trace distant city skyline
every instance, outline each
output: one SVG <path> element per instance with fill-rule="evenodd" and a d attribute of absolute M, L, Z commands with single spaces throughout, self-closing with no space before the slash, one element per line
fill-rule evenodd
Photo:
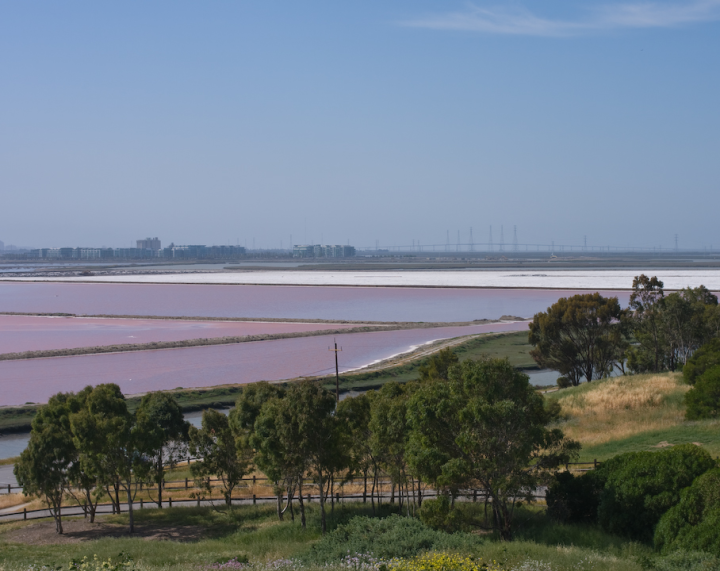
<path fill-rule="evenodd" d="M 713 0 L 605 0 L 502 3 L 414 1 L 345 3 L 198 3 L 178 1 L 99 3 L 81 0 L 66 5 L 42 0 L 32 3 L 3 3 L 0 8 L 3 85 L 0 96 L 0 236 L 6 245 L 37 247 L 134 247 L 136 239 L 158 235 L 164 243 L 234 245 L 270 249 L 305 243 L 353 244 L 361 248 L 437 244 L 460 241 L 488 242 L 491 224 L 498 242 L 501 224 L 508 244 L 517 225 L 518 243 L 569 244 L 592 246 L 666 248 L 697 249 L 720 246 L 717 219 L 720 195 L 720 2 Z"/>

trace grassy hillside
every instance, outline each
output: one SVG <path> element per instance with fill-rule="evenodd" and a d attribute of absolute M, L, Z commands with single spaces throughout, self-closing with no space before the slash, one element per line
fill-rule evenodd
<path fill-rule="evenodd" d="M 566 435 L 582 443 L 581 461 L 588 461 L 594 459 L 602 460 L 623 452 L 650 450 L 683 443 L 698 443 L 715 456 L 720 455 L 720 421 L 687 422 L 684 418 L 685 408 L 683 402 L 684 394 L 691 388 L 684 384 L 679 373 L 662 373 L 664 374 L 627 376 L 597 381 L 566 389 L 547 395 L 548 399 L 557 400 L 562 408 L 563 420 L 559 424 Z"/>

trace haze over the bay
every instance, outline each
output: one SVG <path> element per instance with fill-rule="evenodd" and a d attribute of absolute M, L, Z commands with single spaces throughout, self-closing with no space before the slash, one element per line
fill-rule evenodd
<path fill-rule="evenodd" d="M 127 246 L 146 236 L 159 236 L 165 244 L 237 244 L 271 249 L 302 242 L 348 243 L 359 246 L 425 244 L 467 241 L 472 226 L 474 242 L 487 242 L 491 224 L 495 242 L 511 243 L 515 225 L 519 243 L 582 244 L 586 235 L 588 246 L 673 246 L 676 233 L 681 248 L 720 247 L 717 221 L 720 189 L 720 3 L 716 0 L 634 2 L 430 2 L 384 2 L 57 2 L 3 3 L 0 8 L 0 240 L 24 247 Z"/>

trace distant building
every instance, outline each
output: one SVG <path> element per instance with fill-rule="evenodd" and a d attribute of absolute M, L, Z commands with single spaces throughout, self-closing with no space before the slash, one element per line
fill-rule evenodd
<path fill-rule="evenodd" d="M 161 250 L 161 242 L 158 237 L 152 238 L 148 238 L 141 240 L 136 240 L 137 249 L 157 251 Z"/>
<path fill-rule="evenodd" d="M 194 245 L 176 245 L 172 244 L 162 251 L 162 257 L 167 258 L 202 259 L 230 259 L 243 257 L 246 253 L 246 248 L 239 246 L 216 246 Z"/>
<path fill-rule="evenodd" d="M 331 258 L 350 257 L 355 256 L 355 248 L 351 246 L 337 245 L 295 245 L 293 248 L 293 257 L 300 258 L 320 258 L 324 257 Z"/>

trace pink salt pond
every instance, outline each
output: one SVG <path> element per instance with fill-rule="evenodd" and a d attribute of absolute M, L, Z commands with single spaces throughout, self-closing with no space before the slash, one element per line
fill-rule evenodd
<path fill-rule="evenodd" d="M 262 380 L 280 380 L 304 376 L 326 375 L 334 372 L 334 354 L 328 350 L 335 338 L 343 350 L 339 355 L 340 370 L 344 371 L 365 366 L 432 341 L 480 333 L 527 330 L 528 322 L 516 322 L 467 326 L 340 334 L 253 342 L 225 345 L 7 361 L 0 361 L 0 405 L 15 405 L 30 402 L 42 403 L 57 392 L 78 391 L 87 385 L 116 382 L 125 394 L 178 388 L 203 387 L 235 383 L 250 383 Z"/>
<path fill-rule="evenodd" d="M 206 321 L 147 319 L 50 317 L 0 315 L 0 353 L 5 353 L 126 344 L 181 341 L 200 338 L 214 338 L 234 336 L 267 335 L 353 328 L 358 326 L 353 324 L 313 323 Z"/>

